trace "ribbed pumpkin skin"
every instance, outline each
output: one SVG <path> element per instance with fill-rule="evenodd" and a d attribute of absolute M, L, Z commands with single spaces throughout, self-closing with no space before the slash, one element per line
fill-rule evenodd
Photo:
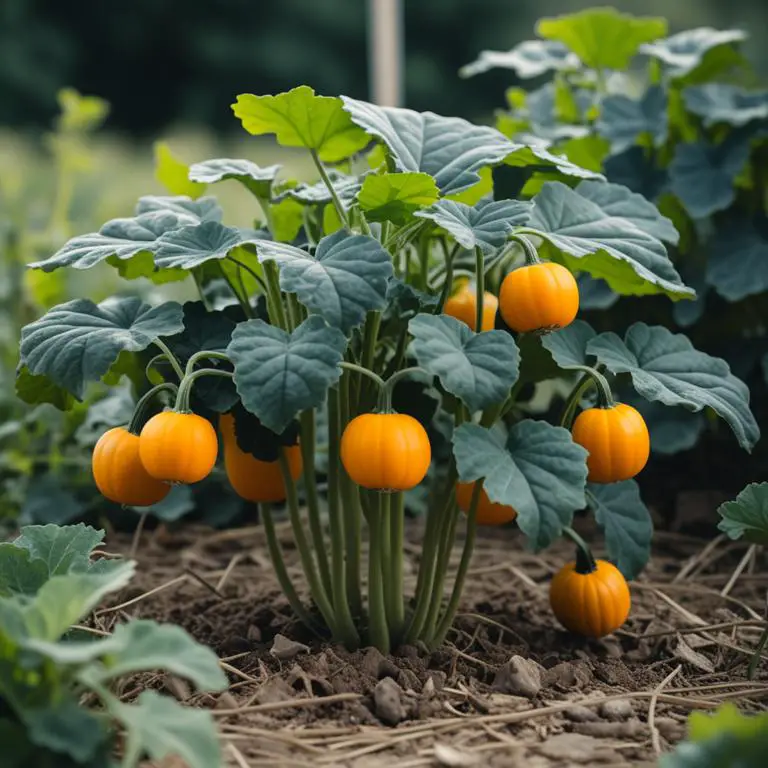
<path fill-rule="evenodd" d="M 130 506 L 150 506 L 159 502 L 169 493 L 171 486 L 153 477 L 147 472 L 140 459 L 139 452 L 140 438 L 121 426 L 109 430 L 100 437 L 94 448 L 92 458 L 92 469 L 95 482 L 101 494 L 113 502 Z"/>
<path fill-rule="evenodd" d="M 232 487 L 241 498 L 251 502 L 273 503 L 283 501 L 286 497 L 285 485 L 278 461 L 269 462 L 260 460 L 242 450 L 237 443 L 234 426 L 234 417 L 230 414 L 223 414 L 220 418 L 219 423 L 224 445 L 224 460 L 226 473 Z M 298 445 L 285 448 L 292 479 L 297 480 L 301 474 L 303 466 L 301 451 Z"/>
<path fill-rule="evenodd" d="M 632 478 L 643 469 L 649 457 L 650 449 L 650 439 L 647 427 L 643 418 L 637 410 L 626 404 L 619 403 L 610 408 L 591 408 L 582 412 L 575 420 L 572 430 L 572 435 L 575 442 L 583 446 L 589 453 L 587 460 L 589 482 L 612 483 Z"/>
<path fill-rule="evenodd" d="M 500 525 L 510 522 L 517 517 L 517 512 L 512 506 L 492 502 L 483 487 L 476 511 L 476 520 L 479 525 L 493 526 Z M 469 510 L 475 483 L 456 483 L 456 497 L 459 508 L 466 514 Z"/>
<path fill-rule="evenodd" d="M 201 481 L 210 473 L 216 462 L 218 451 L 218 441 L 215 429 L 207 420 L 197 414 L 166 411 L 152 417 L 145 425 L 141 432 L 139 446 L 141 460 L 148 473 L 153 477 L 170 482 L 189 484 Z"/>
<path fill-rule="evenodd" d="M 431 447 L 426 431 L 416 419 L 408 415 L 395 413 L 381 414 L 370 413 L 358 416 L 350 422 L 343 433 L 340 450 L 342 462 L 351 479 L 359 485 L 368 489 L 396 491 L 409 489 L 419 484 L 426 474 L 431 461 Z"/>
<path fill-rule="evenodd" d="M 476 330 L 476 311 L 477 307 L 476 292 L 464 284 L 453 296 L 447 298 L 443 310 L 444 314 L 451 316 L 464 323 L 472 330 Z M 494 330 L 496 314 L 499 302 L 496 296 L 489 292 L 484 292 L 482 325 L 481 331 Z"/>
<path fill-rule="evenodd" d="M 571 272 L 561 265 L 549 261 L 518 268 L 507 275 L 502 283 L 499 295 L 499 308 L 505 323 L 513 330 L 519 332 L 565 328 L 575 319 L 579 306 L 579 293 L 576 281 Z"/>
<path fill-rule="evenodd" d="M 629 615 L 631 604 L 630 592 L 626 581 L 617 568 L 607 561 L 596 560 L 597 570 L 587 574 L 577 574 L 575 561 L 567 564 L 555 575 L 550 584 L 550 605 L 557 619 L 563 627 L 572 632 L 587 637 L 598 638 L 610 634 L 623 625 Z"/>

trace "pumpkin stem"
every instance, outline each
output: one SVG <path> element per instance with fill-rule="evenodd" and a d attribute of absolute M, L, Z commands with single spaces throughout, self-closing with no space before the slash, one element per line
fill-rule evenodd
<path fill-rule="evenodd" d="M 196 379 L 205 376 L 216 376 L 221 377 L 234 378 L 234 372 L 219 369 L 207 368 L 203 368 L 195 371 L 184 376 L 178 389 L 175 403 L 174 410 L 180 413 L 190 413 L 190 405 L 189 405 L 192 387 Z"/>
<path fill-rule="evenodd" d="M 595 572 L 597 569 L 597 564 L 589 546 L 582 537 L 569 527 L 564 527 L 563 532 L 576 546 L 576 574 L 585 575 Z"/>
<path fill-rule="evenodd" d="M 135 407 L 133 415 L 127 429 L 131 434 L 138 435 L 144 423 L 146 409 L 150 401 L 158 394 L 163 391 L 170 391 L 177 395 L 178 389 L 176 385 L 170 382 L 164 382 L 153 387 L 140 398 Z"/>
<path fill-rule="evenodd" d="M 484 254 L 481 246 L 475 247 L 476 263 L 476 313 L 475 332 L 479 334 L 482 330 L 485 284 L 484 259 Z"/>
<path fill-rule="evenodd" d="M 529 266 L 541 263 L 535 247 L 525 235 L 521 234 L 513 234 L 509 238 L 522 246 L 524 253 L 526 266 Z"/>

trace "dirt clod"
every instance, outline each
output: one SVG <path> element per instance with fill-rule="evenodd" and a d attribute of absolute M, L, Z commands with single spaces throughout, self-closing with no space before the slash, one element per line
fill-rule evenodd
<path fill-rule="evenodd" d="M 608 700 L 600 705 L 600 712 L 603 717 L 612 721 L 617 721 L 626 720 L 634 716 L 634 710 L 631 702 L 626 699 L 620 699 L 616 700 Z"/>
<path fill-rule="evenodd" d="M 405 719 L 407 712 L 402 703 L 402 690 L 398 684 L 391 678 L 385 677 L 377 683 L 373 691 L 374 701 L 374 710 L 377 717 L 385 724 L 393 726 Z"/>
<path fill-rule="evenodd" d="M 300 654 L 310 652 L 309 646 L 289 639 L 283 635 L 278 633 L 273 640 L 273 644 L 270 650 L 270 654 L 280 661 L 288 661 L 293 659 Z"/>
<path fill-rule="evenodd" d="M 575 733 L 563 733 L 551 737 L 537 747 L 538 751 L 545 756 L 560 761 L 566 755 L 570 764 L 575 763 L 591 765 L 596 762 L 601 763 L 622 764 L 621 757 L 616 751 L 605 746 L 597 739 L 591 736 Z"/>
<path fill-rule="evenodd" d="M 535 661 L 515 655 L 497 672 L 492 687 L 499 692 L 531 698 L 535 697 L 542 688 L 542 669 Z"/>
<path fill-rule="evenodd" d="M 599 716 L 592 708 L 579 705 L 574 705 L 574 706 L 565 711 L 565 717 L 571 721 L 580 723 L 587 722 L 591 722 L 599 720 Z"/>
<path fill-rule="evenodd" d="M 576 661 L 572 662 L 562 662 L 545 671 L 543 675 L 543 683 L 545 687 L 554 687 L 561 690 L 565 690 L 573 688 L 581 689 L 588 685 L 592 678 L 592 675 L 588 665 L 585 662 Z"/>

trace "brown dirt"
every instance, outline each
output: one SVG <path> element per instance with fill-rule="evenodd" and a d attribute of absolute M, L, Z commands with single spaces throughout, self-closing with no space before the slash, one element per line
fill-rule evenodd
<path fill-rule="evenodd" d="M 564 543 L 538 556 L 524 551 L 515 531 L 494 531 L 479 538 L 461 613 L 445 647 L 428 657 L 408 646 L 385 658 L 372 649 L 353 652 L 314 639 L 294 621 L 273 577 L 260 526 L 224 532 L 187 528 L 171 533 L 162 528 L 144 535 L 138 555 L 139 572 L 132 586 L 93 620 L 105 632 L 117 621 L 136 616 L 177 623 L 218 652 L 231 678 L 226 694 L 191 696 L 185 684 L 161 675 L 146 675 L 126 682 L 121 695 L 128 701 L 147 686 L 162 688 L 188 703 L 212 708 L 220 726 L 229 766 L 347 766 L 362 767 L 471 766 L 544 768 L 582 765 L 629 766 L 654 765 L 658 749 L 667 750 L 684 736 L 687 713 L 731 699 L 747 710 L 761 709 L 768 700 L 768 652 L 754 681 L 746 681 L 746 666 L 759 634 L 768 583 L 765 554 L 721 539 L 712 547 L 702 540 L 674 533 L 657 533 L 653 561 L 633 587 L 633 610 L 625 628 L 602 641 L 588 641 L 559 630 L 548 606 L 547 581 L 572 553 Z M 419 546 L 407 546 L 406 588 L 413 588 Z M 509 665 L 535 681 L 525 690 L 509 682 Z M 107 542 L 113 551 L 127 552 L 131 541 L 116 535 Z M 744 570 L 724 596 L 721 592 L 741 562 Z M 283 526 L 280 534 L 291 556 L 289 527 Z M 420 541 L 418 522 L 410 528 L 412 542 Z M 290 568 L 298 585 L 302 583 L 295 561 Z"/>

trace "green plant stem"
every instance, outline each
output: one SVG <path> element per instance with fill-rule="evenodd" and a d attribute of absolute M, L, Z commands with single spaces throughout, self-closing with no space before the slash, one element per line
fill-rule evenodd
<path fill-rule="evenodd" d="M 597 568 L 596 562 L 589 546 L 584 539 L 571 528 L 566 525 L 563 529 L 563 534 L 573 542 L 576 546 L 576 572 L 583 575 L 593 573 Z"/>
<path fill-rule="evenodd" d="M 209 312 L 212 308 L 205 294 L 204 287 L 200 272 L 200 268 L 193 268 L 191 271 L 197 290 L 204 308 Z"/>
<path fill-rule="evenodd" d="M 485 288 L 484 255 L 481 248 L 478 245 L 475 249 L 476 261 L 476 324 L 475 329 L 476 333 L 482 332 L 484 298 Z"/>
<path fill-rule="evenodd" d="M 455 533 L 459 515 L 461 514 L 456 503 L 454 493 L 448 508 L 448 513 L 442 523 L 438 543 L 437 561 L 427 617 L 422 635 L 427 638 L 433 637 L 436 630 L 437 623 L 443 601 L 445 581 L 451 552 L 455 538 Z"/>
<path fill-rule="evenodd" d="M 259 195 L 255 195 L 264 216 L 267 228 L 270 234 L 274 234 L 274 224 L 271 209 L 271 202 L 268 197 L 266 197 Z"/>
<path fill-rule="evenodd" d="M 768 626 L 766 626 L 759 639 L 753 656 L 750 661 L 747 671 L 747 680 L 753 680 L 756 674 L 762 656 L 762 652 L 768 642 Z"/>
<path fill-rule="evenodd" d="M 390 221 L 385 220 L 381 225 L 380 236 L 380 241 L 385 247 L 390 237 L 391 225 Z"/>
<path fill-rule="evenodd" d="M 374 366 L 376 346 L 381 320 L 381 313 L 378 311 L 369 311 L 364 326 L 362 348 L 360 361 L 363 368 L 372 371 Z M 355 405 L 355 411 L 361 407 L 361 403 L 365 403 L 368 396 L 368 388 L 365 383 L 361 381 L 359 385 L 358 396 Z"/>
<path fill-rule="evenodd" d="M 331 592 L 338 630 L 338 639 L 350 649 L 359 648 L 360 640 L 352 618 L 347 592 L 345 553 L 346 549 L 345 530 L 343 523 L 340 493 L 340 467 L 339 390 L 332 387 L 328 393 L 328 432 L 329 438 L 328 461 L 328 493 L 332 570 L 331 580 L 332 584 Z"/>
<path fill-rule="evenodd" d="M 138 434 L 143 425 L 146 408 L 149 403 L 155 396 L 164 391 L 170 391 L 175 393 L 179 390 L 175 384 L 168 382 L 164 382 L 153 387 L 142 396 L 137 402 L 130 422 L 127 428 L 130 433 L 134 434 Z"/>
<path fill-rule="evenodd" d="M 366 377 L 375 383 L 378 387 L 382 389 L 386 387 L 386 383 L 382 378 L 372 371 L 360 365 L 359 365 L 345 361 L 339 362 L 339 367 L 340 367 L 351 372 L 357 373 Z"/>
<path fill-rule="evenodd" d="M 609 408 L 614 406 L 614 402 L 609 384 L 605 377 L 597 370 L 588 366 L 570 366 L 575 370 L 583 370 L 584 374 L 574 386 L 568 396 L 560 422 L 561 426 L 570 429 L 573 423 L 574 417 L 583 396 L 592 386 L 596 386 L 598 390 L 600 407 Z"/>
<path fill-rule="evenodd" d="M 226 273 L 221 262 L 218 262 L 219 269 L 222 277 L 227 284 L 231 292 L 238 302 L 244 314 L 247 319 L 253 318 L 253 310 L 249 303 L 247 294 L 243 295 L 240 292 Z"/>
<path fill-rule="evenodd" d="M 184 371 L 180 363 L 165 342 L 162 339 L 158 338 L 153 342 L 156 347 L 158 347 L 167 358 L 169 362 L 180 381 L 184 378 Z"/>
<path fill-rule="evenodd" d="M 151 381 L 150 377 L 151 369 L 155 367 L 158 363 L 165 361 L 169 361 L 167 355 L 163 353 L 164 354 L 159 354 L 152 357 L 145 367 L 145 378 L 149 381 Z M 162 375 L 159 370 L 156 369 L 156 372 L 160 375 Z"/>
<path fill-rule="evenodd" d="M 234 376 L 233 372 L 216 369 L 203 368 L 195 371 L 184 376 L 179 386 L 174 407 L 174 410 L 180 413 L 190 413 L 190 408 L 189 403 L 193 384 L 199 378 L 206 376 L 215 376 L 233 378 Z"/>
<path fill-rule="evenodd" d="M 428 273 L 429 269 L 429 251 L 430 239 L 428 233 L 423 233 L 419 240 L 418 248 L 419 268 L 420 272 L 419 276 L 420 286 L 421 290 L 426 291 L 429 289 Z"/>
<path fill-rule="evenodd" d="M 404 608 L 403 565 L 404 531 L 404 495 L 401 491 L 392 495 L 390 499 L 390 578 L 391 582 L 390 591 L 390 604 L 388 612 L 388 620 L 392 644 L 396 646 L 400 644 L 405 623 Z"/>
<path fill-rule="evenodd" d="M 380 539 L 381 543 L 380 552 L 384 599 L 388 625 L 391 617 L 392 603 L 392 572 L 391 527 L 390 523 L 391 513 L 391 493 L 382 491 L 380 495 Z"/>
<path fill-rule="evenodd" d="M 523 248 L 525 259 L 525 264 L 529 266 L 540 263 L 539 257 L 535 247 L 531 242 L 528 237 L 520 233 L 515 233 L 510 236 L 510 239 L 520 244 Z"/>
<path fill-rule="evenodd" d="M 312 149 L 310 151 L 314 163 L 322 180 L 328 189 L 332 199 L 335 208 L 340 219 L 346 230 L 350 231 L 350 223 L 348 215 L 340 199 L 316 150 Z"/>
<path fill-rule="evenodd" d="M 436 631 L 430 639 L 429 644 L 434 648 L 442 644 L 448 631 L 452 625 L 458 610 L 474 548 L 477 528 L 477 507 L 482 493 L 483 479 L 475 483 L 467 516 L 467 524 L 464 547 L 454 583 L 452 593 L 445 611 L 437 627 Z"/>
<path fill-rule="evenodd" d="M 443 245 L 445 252 L 445 271 L 444 282 L 438 302 L 435 309 L 435 314 L 442 313 L 445 303 L 451 295 L 453 286 L 454 259 L 460 247 L 458 244 L 449 253 Z"/>
<path fill-rule="evenodd" d="M 237 266 L 251 275 L 260 287 L 263 293 L 266 295 L 268 294 L 268 289 L 264 279 L 251 268 L 243 262 L 232 256 L 228 255 L 226 258 Z"/>
<path fill-rule="evenodd" d="M 389 630 L 387 623 L 382 567 L 382 546 L 381 535 L 382 517 L 381 511 L 382 493 L 374 492 L 368 521 L 369 537 L 368 599 L 369 605 L 369 643 L 385 654 L 389 652 L 390 646 Z"/>
<path fill-rule="evenodd" d="M 296 488 L 285 453 L 285 449 L 281 449 L 278 458 L 286 490 L 286 499 L 292 528 L 303 569 L 309 585 L 311 595 L 333 636 L 338 636 L 338 630 L 332 605 L 315 568 L 312 552 L 309 546 L 299 512 Z"/>
<path fill-rule="evenodd" d="M 268 288 L 268 310 L 270 318 L 270 322 L 283 330 L 287 330 L 288 325 L 280 288 L 278 267 L 274 261 L 266 261 L 263 266 Z"/>
<path fill-rule="evenodd" d="M 305 625 L 319 636 L 322 628 L 306 609 L 302 603 L 291 581 L 286 568 L 281 549 L 276 533 L 270 505 L 265 503 L 260 506 L 260 517 L 264 525 L 268 549 L 277 579 L 283 592 L 286 597 L 293 612 Z"/>
<path fill-rule="evenodd" d="M 301 435 L 300 446 L 303 467 L 302 471 L 307 502 L 307 512 L 313 545 L 317 556 L 320 579 L 327 593 L 332 594 L 332 582 L 321 521 L 314 459 L 316 438 L 315 414 L 313 410 L 309 409 L 301 413 L 300 419 Z"/>
<path fill-rule="evenodd" d="M 222 360 L 231 363 L 229 356 L 225 353 L 211 350 L 203 350 L 193 354 L 187 362 L 184 373 L 185 377 L 190 375 L 195 369 L 197 363 L 202 360 Z"/>

